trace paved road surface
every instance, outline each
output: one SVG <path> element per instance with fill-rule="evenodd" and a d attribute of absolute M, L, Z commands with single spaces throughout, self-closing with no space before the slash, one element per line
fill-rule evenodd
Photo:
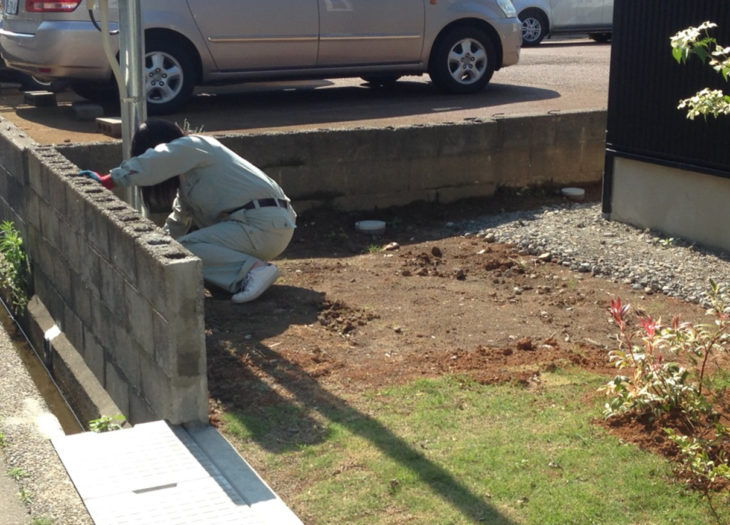
<path fill-rule="evenodd" d="M 361 79 L 324 80 L 267 84 L 252 84 L 198 89 L 195 97 L 182 111 L 168 117 L 182 124 L 186 119 L 192 127 L 209 133 L 270 131 L 298 129 L 395 126 L 483 119 L 506 114 L 543 114 L 547 112 L 605 108 L 607 104 L 610 52 L 610 45 L 596 43 L 587 39 L 563 39 L 555 41 L 549 40 L 534 48 L 523 49 L 519 64 L 496 72 L 486 90 L 480 94 L 461 96 L 438 93 L 426 77 L 404 77 L 393 90 L 370 89 Z M 12 121 L 38 142 L 45 144 L 110 140 L 96 132 L 96 123 L 74 120 L 70 102 L 80 99 L 68 91 L 58 96 L 59 107 L 36 108 L 26 105 L 15 87 L 4 86 L 0 91 L 0 116 Z"/>

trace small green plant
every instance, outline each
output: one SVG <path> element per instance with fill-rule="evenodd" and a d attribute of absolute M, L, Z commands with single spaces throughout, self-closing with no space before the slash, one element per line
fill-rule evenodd
<path fill-rule="evenodd" d="M 730 48 L 718 44 L 717 39 L 710 35 L 710 31 L 718 25 L 709 21 L 705 21 L 697 27 L 690 27 L 677 33 L 670 38 L 673 56 L 678 63 L 685 64 L 693 54 L 701 61 L 707 64 L 727 81 L 730 76 Z M 694 119 L 697 115 L 702 115 L 706 119 L 709 114 L 716 118 L 720 115 L 730 115 L 730 97 L 721 90 L 704 88 L 692 96 L 679 102 L 678 109 L 687 109 L 687 119 Z"/>
<path fill-rule="evenodd" d="M 32 525 L 52 525 L 56 522 L 53 518 L 41 517 L 35 517 L 37 518 L 32 518 L 32 522 L 31 520 Z"/>
<path fill-rule="evenodd" d="M 18 493 L 18 496 L 24 504 L 28 505 L 32 503 L 33 501 L 33 494 L 26 489 L 22 487 Z"/>
<path fill-rule="evenodd" d="M 28 476 L 28 474 L 24 469 L 17 467 L 15 467 L 8 470 L 8 475 L 16 481 L 19 481 L 24 478 Z"/>
<path fill-rule="evenodd" d="M 0 285 L 9 292 L 11 312 L 16 315 L 22 312 L 27 305 L 30 293 L 30 265 L 24 249 L 23 240 L 13 223 L 5 220 L 0 226 L 0 265 Z"/>
<path fill-rule="evenodd" d="M 119 414 L 114 416 L 102 416 L 96 419 L 89 420 L 88 427 L 90 431 L 99 433 L 120 430 L 127 419 L 123 415 Z"/>
<path fill-rule="evenodd" d="M 7 440 L 4 434 L 0 432 L 0 448 L 3 448 L 7 446 Z"/>

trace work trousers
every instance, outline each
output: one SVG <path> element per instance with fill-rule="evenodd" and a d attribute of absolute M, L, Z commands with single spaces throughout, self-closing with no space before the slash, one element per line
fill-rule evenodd
<path fill-rule="evenodd" d="M 286 248 L 291 240 L 295 226 L 296 214 L 290 207 L 286 209 L 273 207 L 240 210 L 232 214 L 222 221 L 187 234 L 177 239 L 184 246 L 203 261 L 203 280 L 231 293 L 237 293 L 245 276 L 258 261 L 268 261 L 280 255 Z"/>

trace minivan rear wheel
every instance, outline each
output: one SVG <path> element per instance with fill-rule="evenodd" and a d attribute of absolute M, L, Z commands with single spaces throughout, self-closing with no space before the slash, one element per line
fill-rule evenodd
<path fill-rule="evenodd" d="M 495 69 L 496 55 L 491 38 L 481 29 L 471 26 L 462 26 L 450 29 L 439 38 L 432 53 L 429 66 L 429 74 L 433 82 L 438 88 L 451 93 L 471 93 L 480 91 L 484 88 L 491 78 Z"/>
<path fill-rule="evenodd" d="M 146 49 L 144 69 L 145 89 L 147 100 L 147 112 L 151 115 L 159 115 L 173 112 L 181 108 L 190 97 L 195 85 L 195 70 L 189 57 L 182 45 L 176 45 L 166 40 L 151 38 L 146 43 Z M 104 105 L 119 105 L 119 93 L 115 82 L 83 81 L 78 80 L 72 82 L 71 89 L 80 96 L 94 102 Z"/>

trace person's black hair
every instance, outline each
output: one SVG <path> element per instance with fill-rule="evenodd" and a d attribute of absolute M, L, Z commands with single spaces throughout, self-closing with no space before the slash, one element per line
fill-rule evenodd
<path fill-rule="evenodd" d="M 170 142 L 185 135 L 182 129 L 176 123 L 157 119 L 152 119 L 140 125 L 132 138 L 131 151 L 132 157 L 137 156 L 161 144 Z M 141 191 L 143 199 L 150 212 L 155 213 L 165 212 L 170 210 L 179 186 L 179 177 L 175 176 L 160 183 L 152 186 L 142 186 Z"/>
<path fill-rule="evenodd" d="M 184 131 L 175 123 L 159 119 L 151 119 L 140 125 L 132 138 L 131 149 L 130 154 L 134 157 L 142 154 L 149 149 L 161 144 L 170 142 L 185 135 Z"/>

